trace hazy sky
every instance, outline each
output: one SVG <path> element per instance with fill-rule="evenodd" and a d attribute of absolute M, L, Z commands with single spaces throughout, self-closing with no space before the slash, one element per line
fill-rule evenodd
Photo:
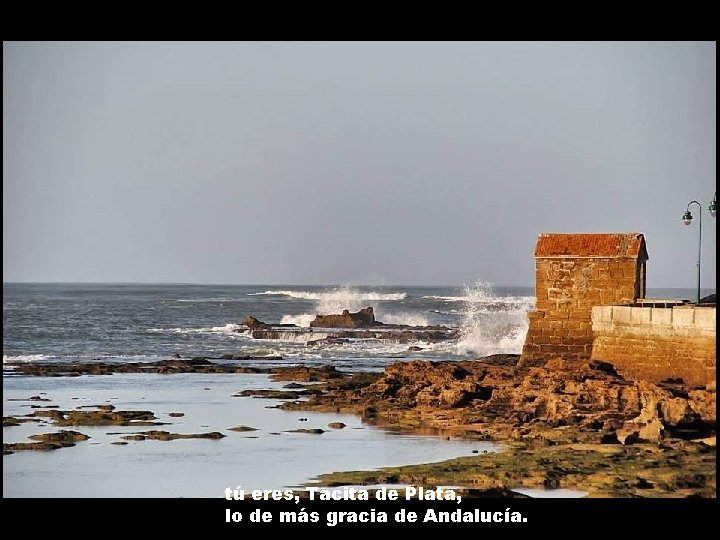
<path fill-rule="evenodd" d="M 679 220 L 692 198 L 703 203 L 703 285 L 715 287 L 716 222 L 705 209 L 714 195 L 716 172 L 716 46 L 710 43 L 191 43 L 3 43 L 3 280 L 319 284 L 464 284 L 480 279 L 502 285 L 534 285 L 533 247 L 540 232 L 644 232 L 648 241 L 648 287 L 695 287 L 698 219 L 688 228 Z"/>

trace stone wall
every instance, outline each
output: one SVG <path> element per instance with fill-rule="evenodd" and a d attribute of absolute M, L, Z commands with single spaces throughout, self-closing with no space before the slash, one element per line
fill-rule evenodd
<path fill-rule="evenodd" d="M 593 306 L 615 304 L 630 304 L 636 299 L 644 295 L 644 264 L 638 258 L 560 257 L 536 258 L 536 310 L 529 313 L 530 324 L 523 349 L 522 357 L 525 364 L 540 363 L 548 359 L 559 356 L 566 358 L 589 359 L 593 343 L 591 316 Z"/>
<path fill-rule="evenodd" d="M 592 309 L 592 328 L 594 337 L 591 358 L 611 363 L 621 375 L 634 379 L 643 379 L 656 382 L 672 378 L 682 378 L 685 383 L 693 387 L 703 387 L 715 380 L 716 366 L 716 309 L 712 307 L 681 306 L 669 308 L 614 306 L 599 306 Z"/>

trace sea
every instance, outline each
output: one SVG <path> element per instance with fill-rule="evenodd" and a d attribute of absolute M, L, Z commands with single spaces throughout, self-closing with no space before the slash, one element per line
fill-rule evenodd
<path fill-rule="evenodd" d="M 21 362 L 154 361 L 168 358 L 173 355 L 217 357 L 223 354 L 282 357 L 262 364 L 332 364 L 339 368 L 355 370 L 377 370 L 408 355 L 408 343 L 394 343 L 387 340 L 353 339 L 345 343 L 313 344 L 318 335 L 291 333 L 281 340 L 257 340 L 243 330 L 242 321 L 248 315 L 271 324 L 293 324 L 306 329 L 316 314 L 331 314 L 373 306 L 376 320 L 388 324 L 418 326 L 446 326 L 460 329 L 459 338 L 443 343 L 414 343 L 422 349 L 414 352 L 411 357 L 438 360 L 469 358 L 498 353 L 520 353 L 527 328 L 527 312 L 534 307 L 533 287 L 494 287 L 488 284 L 478 283 L 469 286 L 447 287 L 277 286 L 150 284 L 3 284 L 3 364 Z"/>
<path fill-rule="evenodd" d="M 452 432 L 388 430 L 352 415 L 278 410 L 277 400 L 235 396 L 243 390 L 281 389 L 285 383 L 273 381 L 265 374 L 141 374 L 85 375 L 77 377 L 31 377 L 15 373 L 12 366 L 24 362 L 148 362 L 168 359 L 174 356 L 214 358 L 229 354 L 254 358 L 231 361 L 241 365 L 276 366 L 329 364 L 346 371 L 380 371 L 390 363 L 421 359 L 440 361 L 476 358 L 497 353 L 520 353 L 527 328 L 527 312 L 534 308 L 534 290 L 530 287 L 501 287 L 481 282 L 462 287 L 409 287 L 152 284 L 3 284 L 3 416 L 24 417 L 45 404 L 64 410 L 110 403 L 120 410 L 150 410 L 166 425 L 155 428 L 132 426 L 84 426 L 72 428 L 91 437 L 73 447 L 42 452 L 22 451 L 3 456 L 3 497 L 223 497 L 226 488 L 260 489 L 301 488 L 323 473 L 433 462 L 503 449 L 501 444 L 463 439 Z M 267 323 L 293 325 L 306 330 L 315 315 L 355 311 L 372 305 L 377 320 L 389 324 L 416 326 L 447 326 L 458 330 L 454 339 L 434 343 L 365 339 L 317 341 L 318 333 L 306 331 L 289 332 L 276 340 L 254 339 L 241 323 L 249 315 Z M 122 438 L 144 429 L 162 429 L 176 433 L 222 432 L 226 437 L 219 440 L 128 441 Z M 31 435 L 59 431 L 53 424 L 46 421 L 3 427 L 3 443 L 28 442 Z M 652 290 L 648 296 L 667 298 L 694 298 L 692 289 Z M 228 429 L 240 424 L 257 430 L 239 433 Z M 297 432 L 297 428 L 323 429 L 322 435 Z M 345 429 L 332 429 L 327 424 L 343 422 Z M 579 496 L 558 491 L 554 496 Z M 29 400 L 36 395 L 47 401 Z"/>

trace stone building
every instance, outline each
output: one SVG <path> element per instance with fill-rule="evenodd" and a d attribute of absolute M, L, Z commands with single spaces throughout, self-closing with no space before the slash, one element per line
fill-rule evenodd
<path fill-rule="evenodd" d="M 534 255 L 536 264 L 536 309 L 529 313 L 530 324 L 523 348 L 522 362 L 527 364 L 555 357 L 582 359 L 590 358 L 593 345 L 591 314 L 593 306 L 616 305 L 632 305 L 637 299 L 645 297 L 647 252 L 644 237 L 639 233 L 579 234 L 543 233 L 539 235 Z"/>

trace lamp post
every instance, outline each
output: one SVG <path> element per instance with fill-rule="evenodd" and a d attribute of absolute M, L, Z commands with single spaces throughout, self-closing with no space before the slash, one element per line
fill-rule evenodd
<path fill-rule="evenodd" d="M 701 291 L 701 259 L 702 237 L 702 206 L 697 200 L 693 200 L 688 203 L 686 211 L 682 218 L 683 222 L 687 225 L 692 224 L 693 216 L 689 209 L 692 204 L 698 205 L 699 211 L 699 239 L 697 265 L 697 303 L 699 306 Z M 708 210 L 712 217 L 716 217 L 716 192 L 713 200 L 708 207 Z"/>

